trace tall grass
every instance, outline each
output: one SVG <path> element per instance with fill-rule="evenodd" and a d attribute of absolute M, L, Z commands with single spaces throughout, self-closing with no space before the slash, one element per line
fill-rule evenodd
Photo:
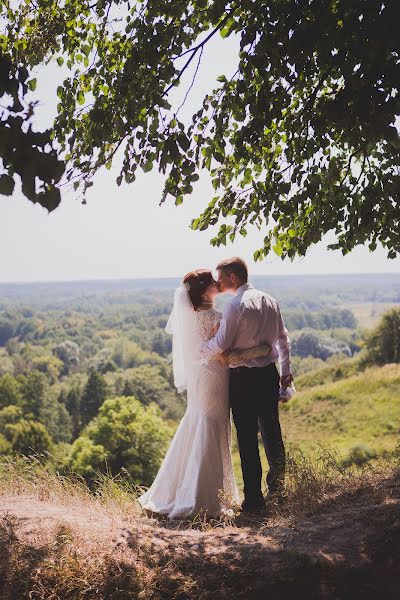
<path fill-rule="evenodd" d="M 82 477 L 74 473 L 61 474 L 55 470 L 38 455 L 29 456 L 0 457 L 0 495 L 30 495 L 41 501 L 53 502 L 62 506 L 96 507 L 109 514 L 116 515 L 124 518 L 137 517 L 140 512 L 136 499 L 140 490 L 126 471 L 122 471 L 119 475 L 113 476 L 110 472 L 99 473 L 92 483 L 90 487 Z"/>
<path fill-rule="evenodd" d="M 306 453 L 292 445 L 287 452 L 287 470 L 286 483 L 287 501 L 279 510 L 282 515 L 299 517 L 305 514 L 314 514 L 321 510 L 327 501 L 331 501 L 339 495 L 350 494 L 355 490 L 368 483 L 373 484 L 392 474 L 400 465 L 400 444 L 394 451 L 367 461 L 346 461 L 338 451 L 315 445 L 311 452 Z"/>
<path fill-rule="evenodd" d="M 93 488 L 89 488 L 81 478 L 63 476 L 47 468 L 39 457 L 0 460 L 0 496 L 25 497 L 34 504 L 35 499 L 72 509 L 85 518 L 85 512 L 96 513 L 100 519 L 108 514 L 118 530 L 127 532 L 124 543 L 107 535 L 101 543 L 88 541 L 90 531 L 81 531 L 65 522 L 55 522 L 50 536 L 38 537 L 35 543 L 24 537 L 19 519 L 11 514 L 5 514 L 0 521 L 0 596 L 2 600 L 144 600 L 152 598 L 201 598 L 195 576 L 197 567 L 204 570 L 200 542 L 198 556 L 192 553 L 186 569 L 175 564 L 173 556 L 164 564 L 153 551 L 154 538 L 165 529 L 179 529 L 179 537 L 185 529 L 189 538 L 194 529 L 204 531 L 209 537 L 218 528 L 215 544 L 224 545 L 226 529 L 226 542 L 236 526 L 256 533 L 266 527 L 270 534 L 274 525 L 290 524 L 325 510 L 331 510 L 336 498 L 344 508 L 351 502 L 350 495 L 361 487 L 378 486 L 383 479 L 400 467 L 400 445 L 393 453 L 365 464 L 345 464 L 336 452 L 317 447 L 308 455 L 297 448 L 290 446 L 287 456 L 287 501 L 282 505 L 269 505 L 268 512 L 249 519 L 236 514 L 233 518 L 211 520 L 200 514 L 191 521 L 168 523 L 149 519 L 140 509 L 136 500 L 138 489 L 123 472 L 120 477 L 112 477 L 110 473 L 99 476 Z M 213 589 L 208 597 L 218 597 L 218 590 Z M 176 537 L 176 543 L 180 544 L 186 538 Z M 31 530 L 36 524 L 30 523 Z"/>

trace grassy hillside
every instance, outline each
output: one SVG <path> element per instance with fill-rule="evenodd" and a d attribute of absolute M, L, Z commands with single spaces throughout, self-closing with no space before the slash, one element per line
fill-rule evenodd
<path fill-rule="evenodd" d="M 389 365 L 369 368 L 364 371 L 356 371 L 356 363 L 349 361 L 336 366 L 331 366 L 318 372 L 304 375 L 299 381 L 299 392 L 295 398 L 282 409 L 282 419 L 284 434 L 287 440 L 305 450 L 315 443 L 337 449 L 345 455 L 356 446 L 365 446 L 377 453 L 394 449 L 399 438 L 400 428 L 400 365 Z M 325 383 L 320 382 L 325 377 Z"/>
<path fill-rule="evenodd" d="M 281 405 L 281 423 L 286 445 L 289 452 L 292 448 L 303 451 L 306 455 L 317 452 L 319 446 L 338 453 L 338 459 L 344 461 L 353 460 L 362 462 L 396 448 L 400 437 L 400 365 L 395 364 L 361 370 L 357 360 L 351 359 L 330 364 L 322 368 L 300 376 L 296 381 L 298 393 L 287 405 Z M 236 477 L 240 488 L 242 484 L 240 461 L 234 435 L 233 457 Z M 268 465 L 262 448 L 260 448 L 264 470 Z"/>

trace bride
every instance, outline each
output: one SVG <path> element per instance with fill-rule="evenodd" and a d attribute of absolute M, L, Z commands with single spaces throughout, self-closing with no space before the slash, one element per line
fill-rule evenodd
<path fill-rule="evenodd" d="M 229 367 L 223 357 L 200 358 L 201 343 L 212 338 L 215 334 L 222 316 L 214 307 L 215 298 L 219 292 L 218 284 L 214 279 L 211 270 L 196 270 L 185 275 L 181 286 L 175 291 L 173 308 L 165 330 L 173 335 L 173 365 L 175 384 L 179 392 L 187 391 L 187 408 L 153 484 L 139 499 L 140 505 L 149 511 L 167 516 L 172 519 L 184 519 L 203 512 L 210 516 L 218 516 L 224 514 L 230 505 L 238 503 L 239 498 L 231 458 L 231 426 L 229 402 Z"/>

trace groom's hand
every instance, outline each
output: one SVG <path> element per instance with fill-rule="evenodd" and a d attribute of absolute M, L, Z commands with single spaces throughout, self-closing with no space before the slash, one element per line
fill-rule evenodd
<path fill-rule="evenodd" d="M 281 376 L 280 380 L 280 384 L 282 388 L 284 388 L 290 385 L 293 381 L 293 376 L 290 372 L 290 374 L 283 376 Z"/>

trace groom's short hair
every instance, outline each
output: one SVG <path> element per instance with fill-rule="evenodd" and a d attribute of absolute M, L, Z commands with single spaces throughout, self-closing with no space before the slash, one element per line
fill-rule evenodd
<path fill-rule="evenodd" d="M 241 281 L 247 283 L 248 279 L 248 270 L 247 265 L 245 261 L 239 257 L 232 257 L 219 262 L 216 268 L 217 270 L 221 270 L 227 275 L 234 273 Z"/>

